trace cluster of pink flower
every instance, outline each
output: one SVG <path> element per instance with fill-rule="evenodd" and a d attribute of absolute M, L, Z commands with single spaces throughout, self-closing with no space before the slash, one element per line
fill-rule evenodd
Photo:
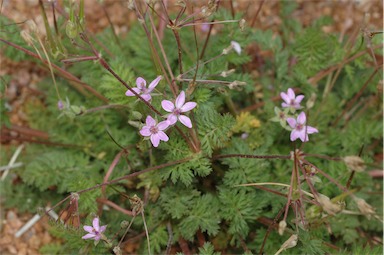
<path fill-rule="evenodd" d="M 309 141 L 308 134 L 318 133 L 318 130 L 315 128 L 310 126 L 306 126 L 306 116 L 305 112 L 301 112 L 296 119 L 291 117 L 286 117 L 286 121 L 292 129 L 290 136 L 290 141 L 294 141 L 299 138 L 303 142 Z M 303 95 L 296 96 L 293 89 L 289 88 L 287 93 L 281 92 L 280 95 L 283 100 L 282 107 L 290 109 L 293 112 L 297 110 L 302 108 L 300 104 L 304 97 Z"/>
<path fill-rule="evenodd" d="M 195 108 L 198 105 L 194 102 L 185 102 L 186 98 L 184 91 L 181 91 L 174 103 L 168 100 L 162 100 L 161 104 L 163 109 L 170 114 L 165 115 L 166 120 L 158 123 L 154 118 L 149 115 L 146 118 L 146 122 L 140 131 L 140 134 L 145 137 L 149 137 L 151 142 L 154 147 L 158 147 L 161 140 L 166 142 L 170 139 L 164 131 L 169 127 L 176 124 L 178 120 L 184 125 L 189 128 L 192 128 L 192 123 L 189 117 L 183 114 Z M 137 78 L 136 83 L 136 87 L 132 89 L 141 96 L 144 100 L 149 101 L 151 100 L 151 93 L 161 80 L 161 76 L 158 76 L 155 80 L 151 82 L 147 89 L 146 85 L 146 81 L 141 77 Z M 126 96 L 135 96 L 129 89 L 126 93 Z"/>

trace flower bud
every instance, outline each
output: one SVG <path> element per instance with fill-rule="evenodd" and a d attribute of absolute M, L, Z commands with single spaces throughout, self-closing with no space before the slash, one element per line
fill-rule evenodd
<path fill-rule="evenodd" d="M 220 76 L 224 77 L 224 78 L 229 76 L 231 74 L 235 72 L 235 69 L 231 69 L 227 71 L 223 71 L 220 75 Z"/>
<path fill-rule="evenodd" d="M 358 208 L 363 215 L 365 215 L 369 220 L 371 217 L 371 215 L 375 215 L 375 211 L 373 207 L 367 203 L 366 202 L 364 199 L 359 198 L 355 198 L 355 201 L 358 207 Z"/>
<path fill-rule="evenodd" d="M 121 228 L 124 229 L 128 227 L 130 223 L 129 222 L 124 220 L 124 221 L 121 222 L 120 225 Z"/>
<path fill-rule="evenodd" d="M 306 104 L 307 109 L 311 109 L 314 105 L 317 97 L 315 93 L 312 93 L 309 99 Z"/>
<path fill-rule="evenodd" d="M 332 215 L 334 215 L 342 210 L 342 207 L 339 205 L 332 202 L 329 197 L 325 196 L 326 195 L 319 194 L 318 198 L 317 196 L 317 201 L 319 202 L 323 209 L 324 210 L 329 214 Z"/>
<path fill-rule="evenodd" d="M 122 254 L 121 250 L 119 246 L 115 246 L 113 249 L 114 254 L 118 255 L 122 255 Z"/>
<path fill-rule="evenodd" d="M 280 220 L 278 231 L 279 235 L 283 235 L 284 232 L 286 228 L 287 224 L 285 220 L 281 221 Z"/>
<path fill-rule="evenodd" d="M 239 27 L 242 32 L 244 32 L 245 27 L 246 23 L 245 19 L 241 19 L 239 22 Z"/>
<path fill-rule="evenodd" d="M 343 158 L 343 160 L 347 166 L 349 170 L 358 172 L 362 172 L 365 170 L 365 166 L 364 162 L 360 157 L 356 156 L 347 156 Z"/>

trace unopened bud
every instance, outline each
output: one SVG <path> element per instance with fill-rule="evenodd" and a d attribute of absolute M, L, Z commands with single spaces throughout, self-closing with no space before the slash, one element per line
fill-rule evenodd
<path fill-rule="evenodd" d="M 245 19 L 241 19 L 239 22 L 239 27 L 242 32 L 244 32 L 245 27 L 246 23 Z"/>
<path fill-rule="evenodd" d="M 142 123 L 138 121 L 133 121 L 129 120 L 128 123 L 129 124 L 134 127 L 139 128 L 143 127 L 142 126 Z"/>
<path fill-rule="evenodd" d="M 200 12 L 202 16 L 206 18 L 207 17 L 209 17 L 212 13 L 211 9 L 205 6 L 201 8 L 201 12 Z"/>
<path fill-rule="evenodd" d="M 325 196 L 326 195 L 319 194 L 318 198 L 317 196 L 317 201 L 319 202 L 323 209 L 324 210 L 329 214 L 332 215 L 334 215 L 342 210 L 342 207 L 339 205 L 332 202 L 329 197 Z"/>
<path fill-rule="evenodd" d="M 289 249 L 295 247 L 297 244 L 298 239 L 298 235 L 294 234 L 290 236 L 288 240 L 283 243 L 283 244 L 280 248 L 275 254 L 276 255 L 280 254 L 281 252 L 287 249 Z"/>
<path fill-rule="evenodd" d="M 314 105 L 317 97 L 315 93 L 312 93 L 309 99 L 306 104 L 307 109 L 311 109 Z"/>
<path fill-rule="evenodd" d="M 124 220 L 124 222 L 123 220 L 120 224 L 120 227 L 123 229 L 127 228 L 129 226 L 129 222 Z"/>
<path fill-rule="evenodd" d="M 294 234 L 292 235 L 291 235 L 289 239 L 285 242 L 284 243 L 282 246 L 282 248 L 287 249 L 295 247 L 297 244 L 298 239 L 298 235 Z"/>
<path fill-rule="evenodd" d="M 358 172 L 362 172 L 365 170 L 365 166 L 364 162 L 360 157 L 356 156 L 347 156 L 343 158 L 343 160 L 347 166 L 349 170 Z"/>
<path fill-rule="evenodd" d="M 181 7 L 184 8 L 186 7 L 186 2 L 183 0 L 178 0 L 176 3 L 176 5 Z"/>
<path fill-rule="evenodd" d="M 132 116 L 134 120 L 141 120 L 142 118 L 142 114 L 140 112 L 136 111 L 132 111 Z"/>
<path fill-rule="evenodd" d="M 283 235 L 284 232 L 286 228 L 287 224 L 285 220 L 281 221 L 280 220 L 278 231 L 279 235 Z"/>
<path fill-rule="evenodd" d="M 220 76 L 224 77 L 224 78 L 229 76 L 231 74 L 235 72 L 235 69 L 231 69 L 227 71 L 223 71 L 220 75 Z"/>
<path fill-rule="evenodd" d="M 134 197 L 129 198 L 132 208 L 132 210 L 135 216 L 136 215 L 139 213 L 143 212 L 143 201 L 136 195 L 132 196 Z"/>
<path fill-rule="evenodd" d="M 122 255 L 122 254 L 121 250 L 119 246 L 115 246 L 113 249 L 114 254 L 118 255 Z"/>
<path fill-rule="evenodd" d="M 365 215 L 369 220 L 373 214 L 374 215 L 375 215 L 375 211 L 373 207 L 367 203 L 366 202 L 364 199 L 359 198 L 355 198 L 355 201 L 358 207 L 358 208 L 363 215 Z"/>
<path fill-rule="evenodd" d="M 240 86 L 244 86 L 248 84 L 246 82 L 238 81 L 234 81 L 227 86 L 231 89 L 232 89 L 236 88 Z"/>

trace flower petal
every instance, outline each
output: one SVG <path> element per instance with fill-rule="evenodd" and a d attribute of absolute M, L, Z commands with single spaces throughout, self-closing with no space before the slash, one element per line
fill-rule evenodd
<path fill-rule="evenodd" d="M 138 89 L 143 90 L 146 88 L 146 82 L 142 77 L 138 77 L 136 80 L 136 85 Z"/>
<path fill-rule="evenodd" d="M 283 103 L 281 104 L 282 106 L 283 107 L 285 108 L 290 107 L 290 105 L 286 103 Z"/>
<path fill-rule="evenodd" d="M 292 129 L 296 128 L 296 124 L 297 124 L 295 119 L 293 118 L 287 118 L 286 120 L 291 128 L 294 128 Z"/>
<path fill-rule="evenodd" d="M 158 84 L 162 78 L 162 76 L 158 76 L 156 79 L 151 82 L 148 88 L 148 92 L 151 92 Z"/>
<path fill-rule="evenodd" d="M 127 96 L 135 96 L 135 94 L 129 90 L 126 90 L 128 91 L 124 94 Z M 141 90 L 138 88 L 132 88 L 132 90 L 134 90 L 137 94 L 141 94 Z"/>
<path fill-rule="evenodd" d="M 150 130 L 150 127 L 148 126 L 144 126 L 140 131 L 140 133 L 141 135 L 146 137 L 151 135 L 152 134 Z"/>
<path fill-rule="evenodd" d="M 158 130 L 164 130 L 169 127 L 170 123 L 169 125 L 169 121 L 165 120 L 167 121 L 164 121 L 160 122 L 157 126 Z"/>
<path fill-rule="evenodd" d="M 97 236 L 94 234 L 90 233 L 85 235 L 81 238 L 84 239 L 91 239 L 92 238 L 93 239 Z"/>
<path fill-rule="evenodd" d="M 299 139 L 303 142 L 306 142 L 308 139 L 308 135 L 306 134 L 304 129 L 301 130 L 296 132 L 298 132 Z"/>
<path fill-rule="evenodd" d="M 156 134 L 152 134 L 154 135 L 151 135 L 150 139 L 152 144 L 154 147 L 158 147 L 160 140 L 159 136 Z"/>
<path fill-rule="evenodd" d="M 297 119 L 297 123 L 304 125 L 306 122 L 306 117 L 305 112 L 301 112 L 298 116 Z"/>
<path fill-rule="evenodd" d="M 93 227 L 91 226 L 83 226 L 83 229 L 88 232 L 91 233 L 93 232 Z"/>
<path fill-rule="evenodd" d="M 300 95 L 296 97 L 295 102 L 298 104 L 300 104 L 302 100 L 303 100 L 305 96 L 304 95 Z"/>
<path fill-rule="evenodd" d="M 169 114 L 167 119 L 169 123 L 169 125 L 172 125 L 176 123 L 177 121 L 177 116 L 174 114 Z"/>
<path fill-rule="evenodd" d="M 292 130 L 292 131 L 290 135 L 290 139 L 291 141 L 295 141 L 299 136 L 299 131 L 295 130 Z"/>
<path fill-rule="evenodd" d="M 160 140 L 167 142 L 169 139 L 170 138 L 166 135 L 167 134 L 162 131 L 159 131 L 157 134 Z"/>
<path fill-rule="evenodd" d="M 192 124 L 190 118 L 184 115 L 180 115 L 179 118 L 180 122 L 184 125 L 189 128 L 192 128 Z"/>
<path fill-rule="evenodd" d="M 99 233 L 100 228 L 99 223 L 99 218 L 97 217 L 96 216 L 93 220 L 93 227 L 97 233 L 98 231 Z"/>
<path fill-rule="evenodd" d="M 140 96 L 146 101 L 150 101 L 151 99 L 151 95 L 146 93 L 145 93 Z"/>
<path fill-rule="evenodd" d="M 183 91 L 181 91 L 179 95 L 176 99 L 175 106 L 180 109 L 184 104 L 185 102 L 185 92 Z"/>
<path fill-rule="evenodd" d="M 287 92 L 289 99 L 295 99 L 295 94 L 293 90 L 294 89 L 289 88 Z"/>
<path fill-rule="evenodd" d="M 154 120 L 149 114 L 146 119 L 146 126 L 151 127 L 156 125 L 157 124 L 156 120 Z"/>
<path fill-rule="evenodd" d="M 188 102 L 186 103 L 180 108 L 181 112 L 186 112 L 191 110 L 197 106 L 197 103 L 193 102 Z"/>
<path fill-rule="evenodd" d="M 286 93 L 282 92 L 280 94 L 281 98 L 285 101 L 285 103 L 289 104 L 290 103 L 290 99 L 288 95 Z"/>
<path fill-rule="evenodd" d="M 307 134 L 309 134 L 318 133 L 319 131 L 315 128 L 310 126 L 306 126 L 306 130 Z"/>
<path fill-rule="evenodd" d="M 163 109 L 168 112 L 173 112 L 173 111 L 175 108 L 174 104 L 171 101 L 167 100 L 162 100 L 161 104 Z"/>
<path fill-rule="evenodd" d="M 99 232 L 101 233 L 105 231 L 107 227 L 107 225 L 102 226 L 100 227 L 100 231 Z"/>

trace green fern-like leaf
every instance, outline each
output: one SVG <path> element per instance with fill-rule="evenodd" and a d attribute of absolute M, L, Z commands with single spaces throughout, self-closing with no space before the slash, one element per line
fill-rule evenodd
<path fill-rule="evenodd" d="M 127 104 L 129 97 L 125 96 L 125 91 L 126 93 L 127 89 L 123 84 L 121 84 L 112 74 L 108 73 L 103 75 L 100 88 L 104 96 L 108 98 L 112 103 L 121 104 Z M 124 59 L 118 58 L 110 63 L 112 70 L 124 81 L 131 87 L 136 87 L 136 85 L 133 72 L 124 63 Z M 131 100 L 137 98 L 135 97 L 131 97 Z"/>
<path fill-rule="evenodd" d="M 206 194 L 194 200 L 190 210 L 188 214 L 182 219 L 179 226 L 179 230 L 182 236 L 188 240 L 192 240 L 194 235 L 199 228 L 202 232 L 207 232 L 208 235 L 215 235 L 218 233 L 219 229 L 220 218 L 218 212 L 218 202 L 217 198 L 210 194 Z"/>
<path fill-rule="evenodd" d="M 214 109 L 201 105 L 196 114 L 196 120 L 198 124 L 199 130 L 199 135 L 203 151 L 209 155 L 211 155 L 214 149 L 220 148 L 224 147 L 230 136 L 230 131 L 235 122 L 234 118 L 228 114 L 224 115 L 218 114 Z"/>

